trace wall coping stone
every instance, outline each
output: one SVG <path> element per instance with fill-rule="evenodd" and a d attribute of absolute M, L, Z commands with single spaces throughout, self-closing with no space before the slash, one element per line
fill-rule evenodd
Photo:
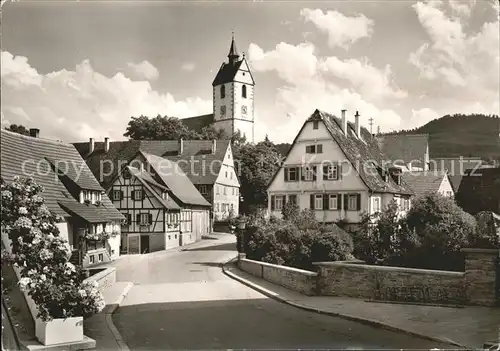
<path fill-rule="evenodd" d="M 474 253 L 491 254 L 496 254 L 500 253 L 500 249 L 490 249 L 472 248 L 463 248 L 462 247 L 461 252 L 470 253 Z"/>
<path fill-rule="evenodd" d="M 102 271 L 95 274 L 85 279 L 87 281 L 98 281 L 102 279 L 108 275 L 111 274 L 116 271 L 116 267 L 108 267 Z M 92 269 L 98 269 L 98 267 L 94 268 L 89 268 Z"/>
<path fill-rule="evenodd" d="M 299 273 L 302 274 L 309 276 L 314 276 L 314 277 L 318 275 L 318 274 L 319 273 L 306 270 L 299 269 L 297 268 L 280 265 L 272 264 L 270 263 L 253 260 L 247 259 L 242 259 L 239 261 L 253 263 L 263 266 L 264 266 L 281 269 L 281 270 Z"/>
<path fill-rule="evenodd" d="M 447 276 L 454 276 L 461 277 L 465 275 L 465 272 L 458 272 L 438 270 L 422 269 L 401 267 L 389 266 L 381 266 L 369 265 L 365 264 L 351 263 L 351 261 L 337 261 L 333 262 L 317 262 L 312 264 L 319 266 L 342 266 L 357 267 L 370 270 L 389 271 L 403 272 L 421 274 L 431 274 Z"/>

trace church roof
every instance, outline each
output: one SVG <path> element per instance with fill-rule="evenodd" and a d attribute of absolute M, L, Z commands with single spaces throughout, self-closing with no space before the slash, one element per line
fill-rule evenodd
<path fill-rule="evenodd" d="M 223 62 L 211 86 L 215 86 L 231 82 L 233 81 L 244 59 L 243 59 L 239 61 L 238 61 L 233 64 L 234 63 L 229 63 Z"/>
<path fill-rule="evenodd" d="M 185 118 L 180 119 L 181 122 L 187 127 L 191 130 L 195 131 L 195 132 L 199 133 L 201 132 L 203 128 L 207 127 L 214 123 L 214 114 L 212 113 L 213 114 L 208 114 Z"/>

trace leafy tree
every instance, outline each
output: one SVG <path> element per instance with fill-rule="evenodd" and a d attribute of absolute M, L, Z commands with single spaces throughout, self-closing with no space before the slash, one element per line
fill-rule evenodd
<path fill-rule="evenodd" d="M 282 215 L 283 219 L 288 220 L 295 220 L 299 215 L 300 210 L 298 205 L 292 202 L 288 201 L 289 202 L 286 202 L 282 209 Z"/>
<path fill-rule="evenodd" d="M 22 125 L 11 124 L 10 126 L 5 128 L 6 130 L 24 135 L 30 135 L 29 130 L 30 129 L 28 129 Z"/>
<path fill-rule="evenodd" d="M 200 139 L 199 135 L 189 129 L 182 123 L 180 119 L 173 117 L 161 116 L 159 115 L 154 118 L 149 118 L 145 116 L 136 117 L 132 117 L 129 122 L 124 136 L 134 140 L 177 140 L 182 138 L 187 140 Z"/>

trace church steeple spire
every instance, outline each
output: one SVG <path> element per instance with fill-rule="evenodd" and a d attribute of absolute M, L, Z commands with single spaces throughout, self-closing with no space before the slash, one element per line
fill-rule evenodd
<path fill-rule="evenodd" d="M 234 36 L 234 30 L 232 33 L 232 39 L 230 48 L 228 56 L 229 60 L 229 63 L 234 64 L 238 61 L 239 57 L 239 54 L 236 47 Z"/>

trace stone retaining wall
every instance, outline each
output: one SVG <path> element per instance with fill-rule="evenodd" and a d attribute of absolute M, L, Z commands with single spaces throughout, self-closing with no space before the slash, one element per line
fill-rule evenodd
<path fill-rule="evenodd" d="M 241 270 L 270 282 L 301 293 L 305 295 L 315 295 L 317 273 L 285 266 L 276 265 L 268 263 L 244 259 L 240 259 L 237 264 Z"/>
<path fill-rule="evenodd" d="M 98 285 L 98 289 L 101 293 L 108 288 L 113 285 L 116 281 L 116 268 L 114 267 L 110 267 L 105 269 L 104 270 L 93 275 L 86 279 L 84 280 L 87 281 L 96 281 Z"/>
<path fill-rule="evenodd" d="M 463 249 L 465 256 L 465 272 L 456 272 L 368 265 L 362 264 L 358 261 L 324 262 L 315 263 L 317 272 L 306 271 L 294 268 L 240 258 L 238 265 L 240 269 L 255 276 L 276 284 L 307 295 L 333 296 L 357 298 L 372 300 L 415 303 L 435 304 L 470 305 L 495 306 L 499 304 L 497 293 L 497 272 L 499 261 L 499 250 L 491 249 Z"/>

